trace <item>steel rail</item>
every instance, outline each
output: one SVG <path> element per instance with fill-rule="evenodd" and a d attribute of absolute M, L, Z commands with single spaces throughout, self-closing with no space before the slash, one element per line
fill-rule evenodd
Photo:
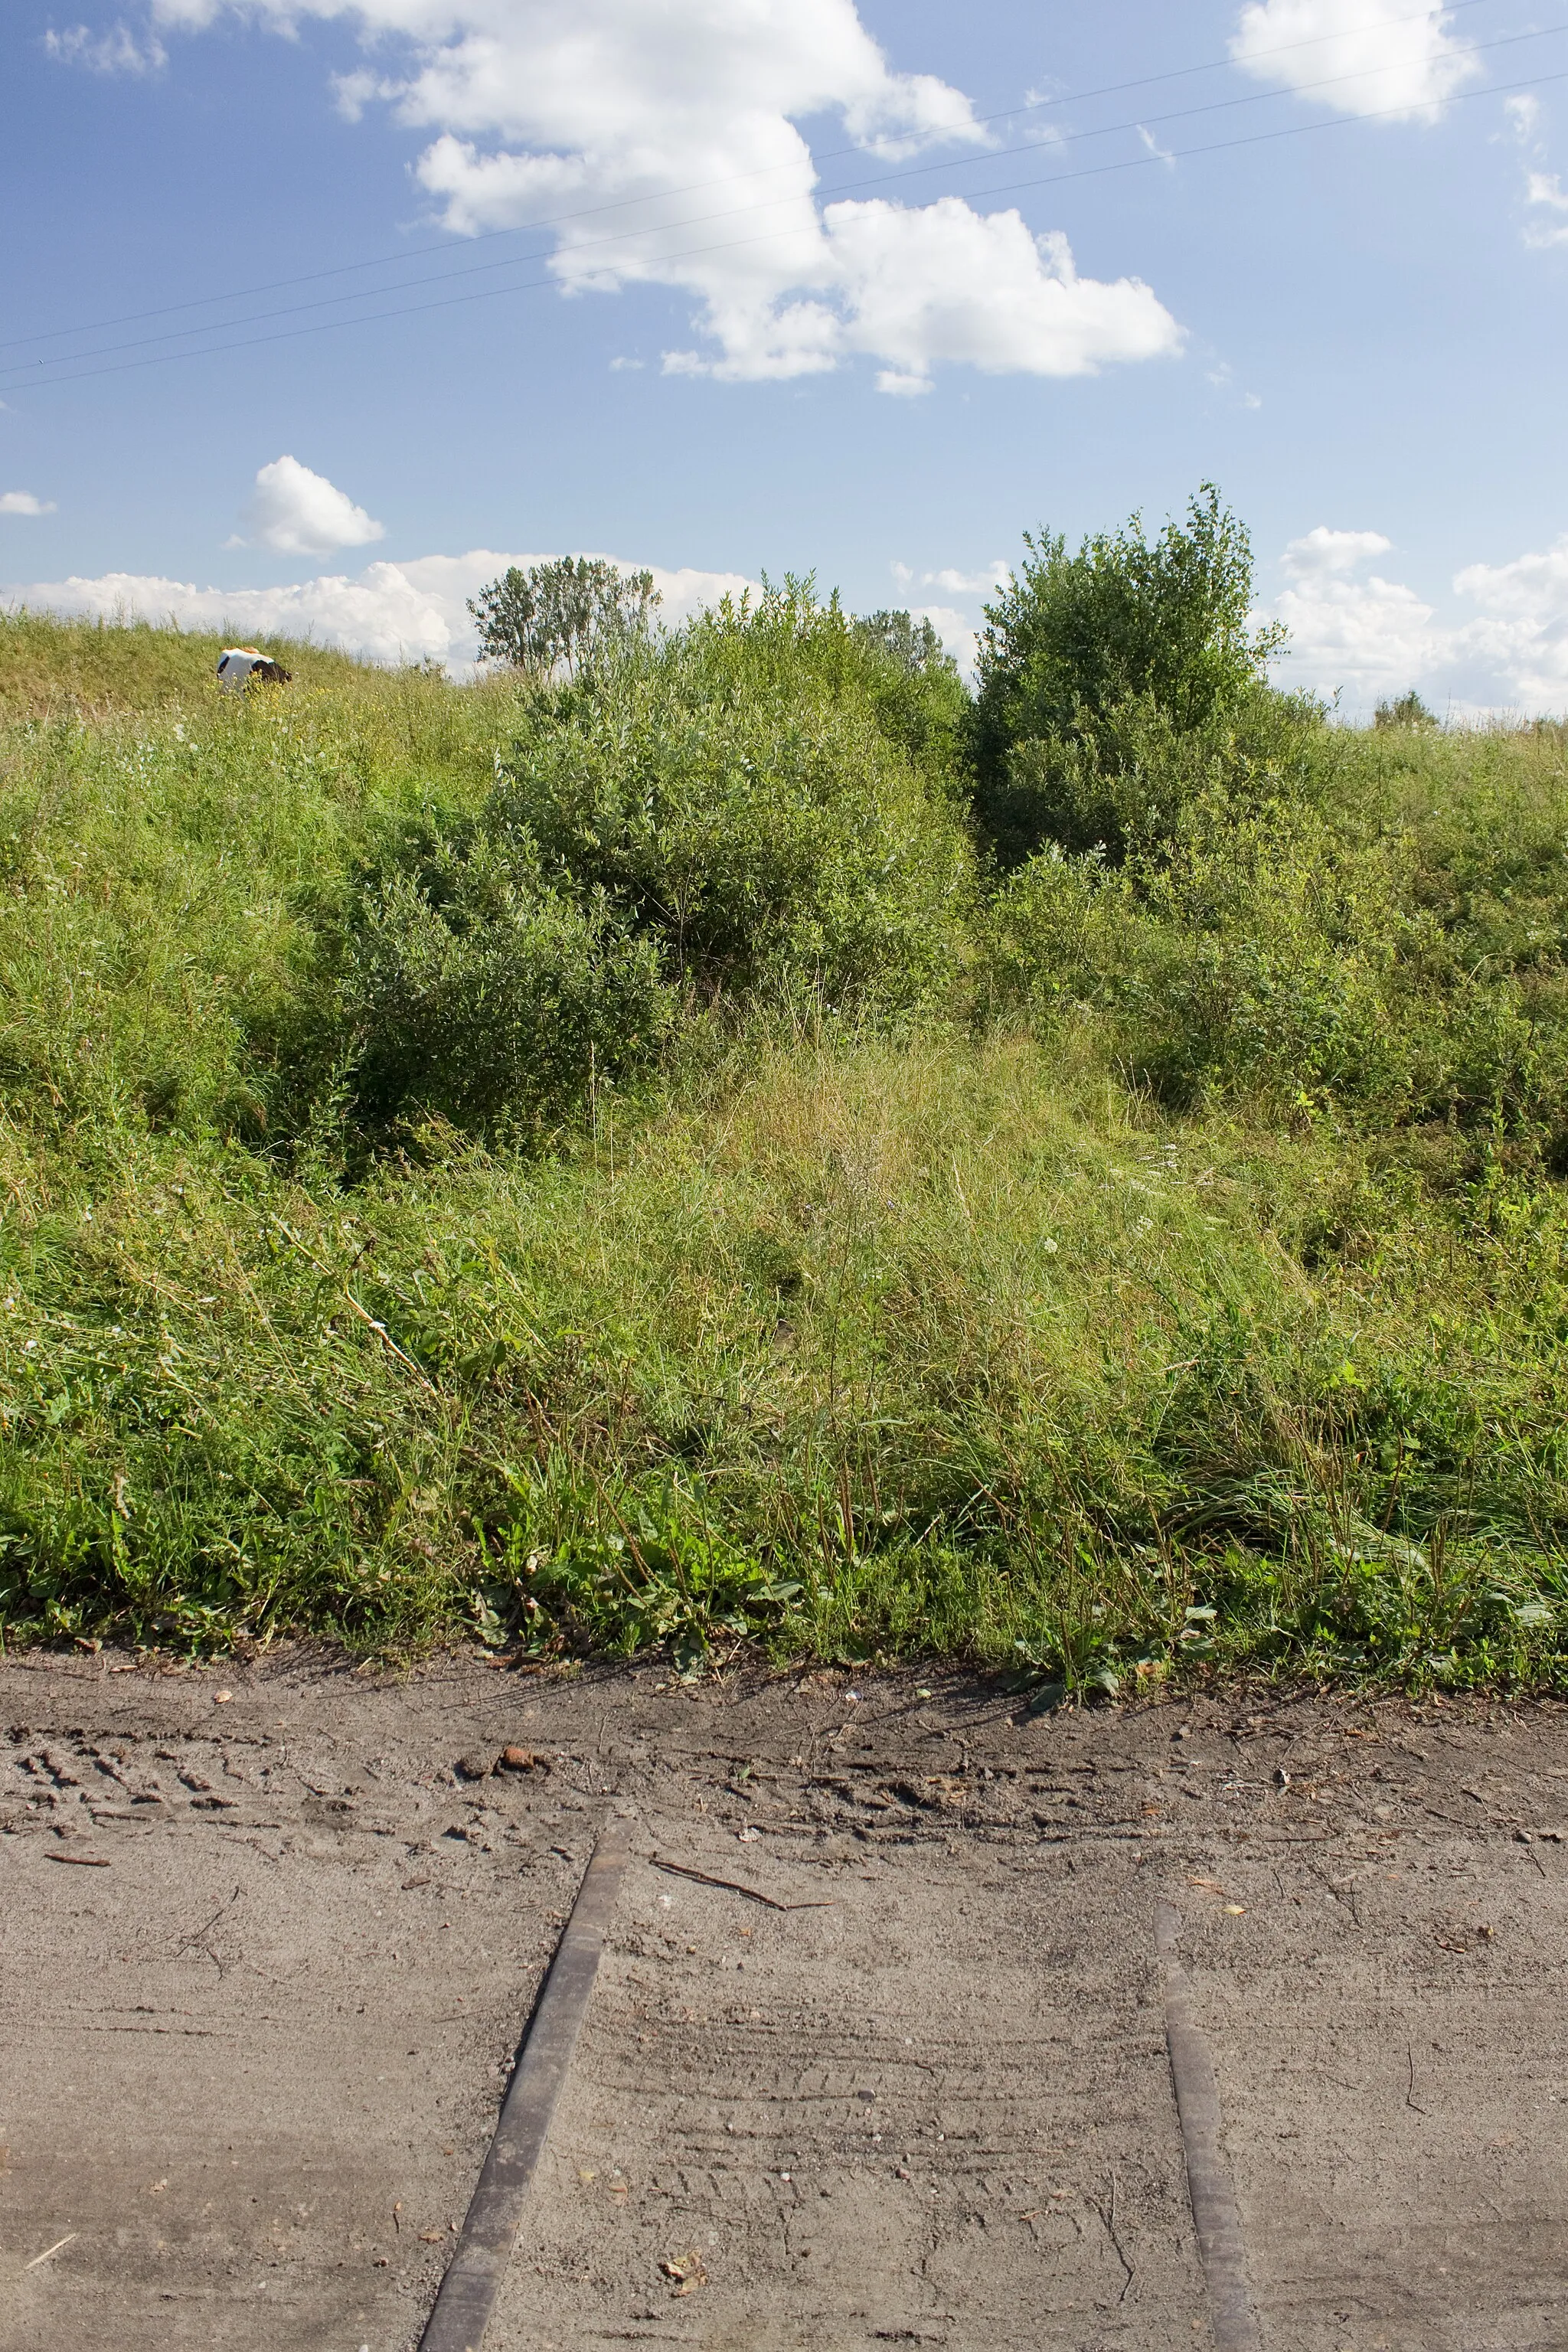
<path fill-rule="evenodd" d="M 622 1823 L 606 1823 L 597 1840 L 574 1906 L 518 2050 L 510 2087 L 455 2250 L 420 2342 L 419 2352 L 479 2352 L 502 2284 L 531 2188 L 585 2015 L 629 1853 Z"/>
<path fill-rule="evenodd" d="M 1190 2203 L 1210 2303 L 1215 2352 L 1260 2352 L 1260 2340 L 1248 2294 L 1244 2242 L 1233 2184 L 1222 2147 L 1222 2119 L 1217 2081 L 1207 2042 L 1195 2016 L 1189 1982 L 1177 1952 L 1182 1916 L 1171 1903 L 1161 1902 L 1156 1909 L 1155 1944 L 1164 1965 L 1167 2046 L 1184 2148 Z"/>

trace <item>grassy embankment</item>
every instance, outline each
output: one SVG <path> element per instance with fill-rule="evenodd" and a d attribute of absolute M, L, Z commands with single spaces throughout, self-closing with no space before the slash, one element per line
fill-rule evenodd
<path fill-rule="evenodd" d="M 1281 706 L 1184 768 L 1181 812 L 1118 866 L 1047 855 L 997 884 L 971 857 L 949 715 L 798 615 L 723 630 L 563 711 L 506 682 L 468 689 L 292 649 L 293 688 L 232 701 L 210 686 L 216 640 L 0 619 L 0 1614 L 5 1641 L 115 1635 L 176 1648 L 314 1628 L 397 1647 L 460 1629 L 553 1650 L 669 1638 L 687 1655 L 749 1633 L 791 1654 L 963 1654 L 1101 1688 L 1194 1659 L 1413 1679 L 1560 1682 L 1568 1664 L 1564 738 L 1346 731 Z"/>

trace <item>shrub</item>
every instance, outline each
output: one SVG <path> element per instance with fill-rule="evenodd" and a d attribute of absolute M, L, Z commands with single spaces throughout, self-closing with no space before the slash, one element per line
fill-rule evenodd
<path fill-rule="evenodd" d="M 1003 866 L 1047 842 L 1077 854 L 1097 850 L 1114 864 L 1138 848 L 1156 848 L 1177 830 L 1184 809 L 1198 800 L 1232 803 L 1239 817 L 1261 803 L 1301 790 L 1310 773 L 1312 752 L 1325 723 L 1319 705 L 1262 688 L 1190 728 L 1180 727 L 1149 693 L 1131 697 L 1104 712 L 1093 730 L 1072 735 L 1031 737 L 1008 748 L 1001 779 L 986 794 L 987 824 Z"/>
<path fill-rule="evenodd" d="M 1373 722 L 1375 728 L 1382 730 L 1406 728 L 1427 730 L 1436 729 L 1439 722 L 1415 689 L 1412 688 L 1397 698 L 1384 699 L 1376 706 Z"/>
<path fill-rule="evenodd" d="M 851 625 L 853 637 L 865 647 L 914 676 L 938 675 L 945 671 L 957 676 L 957 663 L 945 650 L 941 636 L 928 614 L 917 619 L 907 610 L 882 610 L 855 618 Z"/>
<path fill-rule="evenodd" d="M 481 838 L 425 845 L 413 872 L 391 868 L 366 877 L 333 961 L 330 985 L 348 1089 L 358 1119 L 374 1128 L 431 1113 L 468 1130 L 518 1133 L 560 1118 L 581 1105 L 593 1084 L 624 1078 L 652 1058 L 669 1029 L 675 1009 L 651 943 L 630 937 L 600 892 L 580 901 L 545 886 L 527 841 L 500 845 Z"/>
<path fill-rule="evenodd" d="M 1184 1108 L 1214 1093 L 1265 1095 L 1298 1110 L 1332 1099 L 1389 1122 L 1409 1115 L 1417 1085 L 1418 1038 L 1404 1007 L 1404 978 L 1421 925 L 1395 915 L 1402 860 L 1395 842 L 1358 851 L 1335 841 L 1315 811 L 1276 803 L 1241 817 L 1227 801 L 1196 804 L 1167 858 L 1138 869 L 1114 940 L 1104 994 L 1115 1004 L 1129 1061 L 1167 1101 Z"/>
<path fill-rule="evenodd" d="M 971 697 L 952 656 L 946 653 L 929 616 L 917 621 L 906 611 L 881 612 L 857 618 L 850 626 L 868 699 L 880 730 L 903 750 L 931 786 L 963 803 L 971 792 L 967 741 L 972 712 Z"/>
<path fill-rule="evenodd" d="M 973 731 L 977 775 L 976 816 L 1004 865 L 1015 864 L 1052 837 L 1081 848 L 1087 833 L 1120 855 L 1127 828 L 1111 782 L 1137 766 L 1140 742 L 1153 730 L 1169 741 L 1257 702 L 1265 685 L 1265 664 L 1283 633 L 1250 629 L 1251 554 L 1247 531 L 1207 483 L 1189 504 L 1186 526 L 1172 521 L 1151 545 L 1136 515 L 1120 534 L 1094 536 L 1069 556 L 1062 535 L 1025 536 L 1028 554 L 1016 577 L 985 611 Z"/>
<path fill-rule="evenodd" d="M 548 700 L 507 763 L 486 824 L 510 856 L 536 844 L 546 875 L 581 903 L 602 902 L 658 952 L 663 972 L 707 999 L 752 997 L 761 990 L 837 1012 L 906 1012 L 939 997 L 952 984 L 971 866 L 959 817 L 920 772 L 877 698 L 889 665 L 858 642 L 841 614 L 794 583 L 752 606 L 726 604 L 658 644 L 633 649 Z"/>
<path fill-rule="evenodd" d="M 1335 842 L 1315 811 L 1276 802 L 1243 818 L 1220 794 L 1191 805 L 1165 854 L 1108 870 L 1102 860 L 1047 850 L 1026 863 L 1004 884 L 992 914 L 989 965 L 994 1001 L 1026 1003 L 1048 1021 L 1075 1002 L 1110 1017 L 1114 1051 L 1135 1076 L 1174 1107 L 1190 1108 L 1206 1097 L 1253 1093 L 1300 1108 L 1331 1097 L 1391 1120 L 1409 1114 L 1417 1087 L 1417 1036 L 1399 1007 L 1401 961 L 1413 949 L 1408 920 L 1391 920 L 1399 860 L 1390 844 L 1357 852 Z"/>
<path fill-rule="evenodd" d="M 1103 1020 L 1106 1044 L 1131 1075 L 1181 1109 L 1207 1098 L 1248 1097 L 1290 1117 L 1330 1106 L 1364 1123 L 1389 1126 L 1432 1118 L 1555 1139 L 1568 1126 L 1568 1034 L 1561 966 L 1536 957 L 1516 971 L 1479 950 L 1489 910 L 1480 891 L 1468 899 L 1468 921 L 1437 891 L 1429 838 L 1410 824 L 1363 827 L 1363 838 L 1304 793 L 1244 810 L 1218 785 L 1183 807 L 1169 838 L 1110 867 L 1100 853 L 1073 856 L 1052 845 L 1010 874 L 988 908 L 983 964 L 989 1008 L 1026 1007 L 1037 1024 L 1055 1028 L 1072 1006 Z"/>

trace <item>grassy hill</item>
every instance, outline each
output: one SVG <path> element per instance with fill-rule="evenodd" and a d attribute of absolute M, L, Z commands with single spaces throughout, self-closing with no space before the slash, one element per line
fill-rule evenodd
<path fill-rule="evenodd" d="M 186 1648 L 314 1628 L 394 1648 L 463 1631 L 555 1654 L 664 1641 L 692 1659 L 750 1638 L 787 1654 L 962 1654 L 1107 1690 L 1229 1663 L 1439 1683 L 1561 1681 L 1568 1656 L 1564 737 L 1554 728 L 1482 735 L 1336 729 L 1283 699 L 1121 763 L 1142 796 L 1114 856 L 1052 843 L 1004 871 L 970 820 L 961 691 L 793 592 L 757 614 L 721 616 L 563 692 L 373 669 L 291 646 L 292 688 L 227 698 L 211 684 L 217 640 L 23 617 L 0 621 L 0 1614 L 5 1640 L 123 1638 Z"/>
<path fill-rule="evenodd" d="M 93 619 L 64 620 L 23 610 L 0 612 L 0 722 L 46 719 L 69 714 L 96 718 L 132 713 L 152 714 L 179 702 L 204 699 L 211 689 L 218 658 L 226 645 L 255 642 L 247 635 L 188 633 L 138 622 L 112 623 Z M 348 656 L 313 646 L 267 639 L 258 646 L 281 659 L 299 683 L 348 689 L 363 667 Z"/>

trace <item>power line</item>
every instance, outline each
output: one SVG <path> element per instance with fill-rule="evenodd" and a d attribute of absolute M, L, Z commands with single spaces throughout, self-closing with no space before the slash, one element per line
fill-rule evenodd
<path fill-rule="evenodd" d="M 323 282 L 330 278 L 418 259 L 429 254 L 459 249 L 470 250 L 478 244 L 499 238 L 533 234 L 640 203 L 671 199 L 713 187 L 732 184 L 794 166 L 794 158 L 789 165 L 760 166 L 749 173 L 726 174 L 660 192 L 658 199 L 643 196 L 626 197 L 547 216 L 540 220 L 481 233 L 474 236 L 442 239 L 353 262 L 207 297 L 193 298 L 184 301 L 58 330 L 36 331 L 24 337 L 0 341 L 0 352 L 39 342 L 64 340 L 76 335 L 106 331 L 119 325 L 134 324 L 198 308 L 208 308 L 219 303 L 249 300 L 267 293 L 286 290 L 294 287 Z M 1082 103 L 1131 89 L 1153 87 L 1217 70 L 1237 62 L 1232 56 L 1223 58 L 1142 77 L 1082 91 L 1034 100 L 969 120 L 977 127 L 1030 113 Z M 1415 23 L 1439 15 L 1446 17 L 1483 4 L 1483 0 L 1450 0 L 1450 5 L 1439 9 L 1429 5 L 1413 12 L 1410 16 L 1386 21 L 1390 24 Z M 1251 53 L 1251 61 L 1287 54 L 1341 37 L 1338 33 L 1314 36 Z M 865 152 L 862 147 L 852 145 L 814 155 L 810 160 L 816 166 Z M 1247 94 L 1247 98 L 1215 104 L 1258 102 L 1271 96 L 1302 94 L 1298 87 L 1284 90 Z M 206 330 L 198 326 L 185 331 L 169 331 L 173 334 L 219 331 L 226 326 L 247 321 L 216 321 Z M 917 168 L 955 168 L 959 165 L 988 160 L 976 155 L 950 160 L 948 163 Z M 344 299 L 368 299 L 394 289 L 371 289 L 363 295 L 345 295 Z M 521 255 L 512 265 L 505 262 L 483 265 L 486 268 L 513 266 L 540 257 Z M 60 363 L 94 353 L 60 354 Z M 1105 132 L 1067 134 L 1075 137 L 1109 135 Z M 291 309 L 263 316 L 279 316 L 291 314 Z M 1475 47 L 1491 47 L 1499 44 L 1476 44 Z M 1016 147 L 1001 153 L 1024 152 Z M 1512 38 L 1538 37 L 1525 34 Z M 691 223 L 679 223 L 668 226 L 685 226 Z M 1159 121 L 1180 119 L 1167 115 Z M 436 282 L 432 278 L 411 283 Z M 626 231 L 627 235 L 648 232 Z M 703 217 L 723 217 L 722 214 Z M 1337 77 L 1341 79 L 1359 77 Z"/>
<path fill-rule="evenodd" d="M 560 279 L 553 277 L 526 281 L 516 287 L 484 289 L 428 303 L 404 306 L 358 318 L 325 321 L 189 352 L 166 353 L 45 379 L 46 387 L 187 360 L 198 359 L 357 326 L 496 299 L 510 294 L 559 289 Z M 1258 132 L 1168 154 L 1153 153 L 1005 184 L 986 193 L 1004 194 L 1202 157 L 1325 131 L 1345 129 L 1352 121 L 1366 121 L 1402 117 L 1408 110 L 1399 107 L 1371 111 L 1357 118 L 1338 117 Z M 1552 73 L 1457 94 L 1454 100 L 1510 95 L 1568 80 L 1568 68 Z M 755 237 L 725 240 L 662 257 L 673 260 L 692 259 L 766 241 L 766 233 Z"/>
<path fill-rule="evenodd" d="M 1015 156 L 1113 136 L 1133 130 L 1143 131 L 1202 116 L 1266 102 L 1283 96 L 1300 96 L 1379 76 L 1386 68 L 1370 68 L 1289 88 L 1253 92 L 1078 132 L 1065 132 L 980 156 L 948 158 L 874 174 L 815 192 L 827 201 L 868 188 L 879 188 L 921 176 L 963 169 L 976 169 Z M 79 380 L 81 374 L 109 373 L 105 370 L 82 371 L 77 375 L 37 375 L 35 369 L 74 366 L 82 360 L 117 357 L 121 352 L 144 350 L 151 344 L 243 326 L 260 325 L 346 301 L 364 302 L 388 293 L 402 293 L 424 285 L 449 283 L 459 278 L 540 263 L 551 257 L 542 250 L 434 273 L 391 287 L 366 289 L 363 293 L 336 294 L 302 304 L 289 304 L 248 318 L 162 332 L 120 344 L 27 362 L 11 362 L 0 369 L 0 377 L 9 388 Z M 633 239 L 662 236 L 753 213 L 799 203 L 809 192 L 796 190 L 780 198 L 764 199 L 754 205 L 723 207 L 714 213 L 637 227 L 626 227 L 578 244 L 571 249 L 577 255 L 602 246 L 621 246 Z M 1468 46 L 1452 54 L 1469 56 L 1568 31 L 1568 22 Z M 1084 173 L 1047 174 L 1047 179 L 980 187 L 971 192 L 980 198 L 1084 175 Z M 351 318 L 324 323 L 345 327 L 443 305 L 415 305 L 404 310 L 369 313 L 364 320 Z M 1395 107 L 1354 118 L 1363 121 L 1408 113 L 1407 107 Z M 205 347 L 210 350 L 245 348 L 268 338 L 250 338 L 246 343 Z M 532 280 L 526 286 L 487 289 L 496 295 L 531 289 Z M 200 352 L 162 353 L 163 359 L 202 356 Z M 1288 126 L 1280 134 L 1327 125 Z M 696 256 L 679 253 L 658 257 L 679 260 Z M 727 247 L 698 247 L 698 256 Z M 1213 147 L 1185 151 L 1190 153 L 1215 152 Z M 1163 160 L 1154 156 L 1134 159 L 1139 162 Z M 760 238 L 735 241 L 743 244 L 763 241 Z M 1476 97 L 1488 92 L 1461 93 Z"/>
<path fill-rule="evenodd" d="M 347 319 L 327 321 L 186 352 L 169 352 L 36 380 L 43 388 L 188 360 L 194 360 L 372 323 L 500 299 L 506 296 L 560 288 L 560 279 L 551 276 L 508 288 L 490 289 Z M 1404 116 L 1409 110 L 1397 106 L 1352 117 L 1329 118 L 1310 123 L 1286 126 L 1171 153 L 1154 153 L 1004 184 L 984 193 L 1001 194 L 1200 157 L 1346 127 L 1352 121 L 1370 121 Z M 1454 96 L 1453 104 L 1470 99 L 1510 95 L 1568 80 L 1568 68 Z M 660 257 L 668 260 L 689 260 L 766 241 L 766 233 L 757 236 L 722 241 Z"/>

